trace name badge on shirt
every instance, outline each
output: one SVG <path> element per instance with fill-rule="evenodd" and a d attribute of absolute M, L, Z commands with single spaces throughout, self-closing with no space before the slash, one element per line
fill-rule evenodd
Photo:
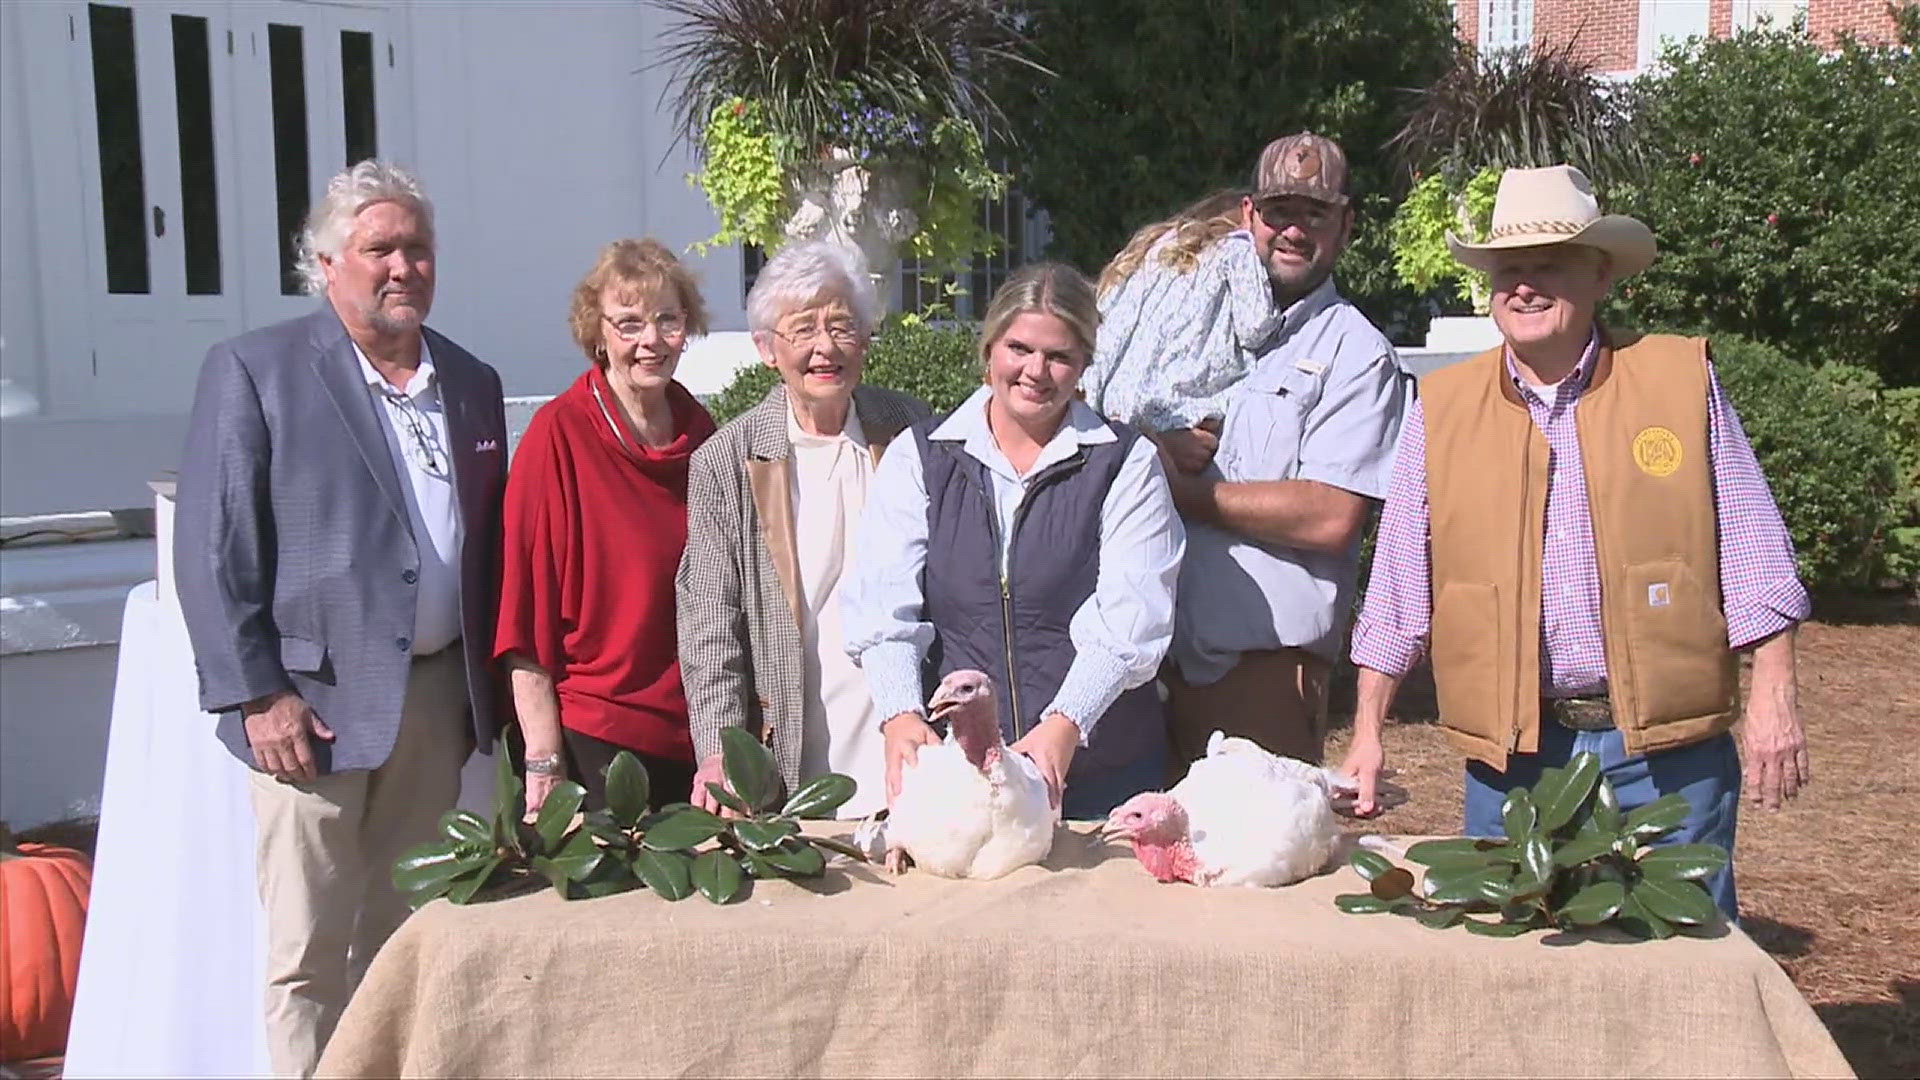
<path fill-rule="evenodd" d="M 1304 358 L 1294 361 L 1294 368 L 1310 376 L 1316 376 L 1322 373 L 1327 367 L 1324 363 L 1311 359 Z"/>

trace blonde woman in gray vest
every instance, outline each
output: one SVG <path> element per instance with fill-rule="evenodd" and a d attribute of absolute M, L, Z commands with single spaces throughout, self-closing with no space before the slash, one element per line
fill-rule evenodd
<path fill-rule="evenodd" d="M 1034 264 L 1016 272 L 993 297 L 982 330 L 983 386 L 947 417 L 918 424 L 889 448 L 875 475 L 858 534 L 859 574 L 843 605 L 847 650 L 865 671 L 884 735 L 889 801 L 897 792 L 901 766 L 938 739 L 922 706 L 938 680 L 954 670 L 977 669 L 993 677 L 1003 737 L 1036 764 L 1068 819 L 1098 819 L 1133 794 L 1158 788 L 1165 774 L 1166 734 L 1161 702 L 1151 682 L 1172 638 L 1174 592 L 1186 539 L 1153 444 L 1126 425 L 1104 420 L 1076 394 L 1093 353 L 1098 316 L 1093 287 L 1078 271 L 1056 264 Z"/>

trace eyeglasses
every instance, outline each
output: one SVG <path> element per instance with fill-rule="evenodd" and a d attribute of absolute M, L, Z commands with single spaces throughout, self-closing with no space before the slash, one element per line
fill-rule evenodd
<path fill-rule="evenodd" d="M 402 419 L 407 431 L 409 446 L 402 448 L 409 451 L 409 457 L 431 476 L 440 479 L 450 479 L 450 461 L 432 425 L 422 413 L 417 402 L 410 395 L 382 389 L 382 394 L 390 408 Z"/>
<path fill-rule="evenodd" d="M 835 345 L 844 347 L 854 345 L 862 339 L 862 332 L 852 323 L 836 322 L 829 324 L 823 329 L 817 325 L 805 327 L 788 333 L 774 328 L 771 333 L 797 348 L 805 349 L 815 347 L 823 337 Z"/>
<path fill-rule="evenodd" d="M 653 326 L 662 339 L 673 339 L 683 336 L 687 329 L 685 313 L 676 311 L 657 312 L 652 317 L 624 316 L 618 322 L 603 314 L 603 321 L 607 322 L 621 339 L 630 342 L 638 342 L 649 325 Z"/>
<path fill-rule="evenodd" d="M 1318 203 L 1297 199 L 1282 201 L 1278 200 L 1262 204 L 1258 210 L 1261 219 L 1271 230 L 1280 231 L 1291 225 L 1297 225 L 1306 230 L 1319 229 L 1332 219 L 1333 209 Z"/>

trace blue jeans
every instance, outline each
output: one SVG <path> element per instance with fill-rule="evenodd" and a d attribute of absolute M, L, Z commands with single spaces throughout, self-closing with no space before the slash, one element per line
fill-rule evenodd
<path fill-rule="evenodd" d="M 1533 787 L 1544 768 L 1563 766 L 1579 751 L 1596 753 L 1623 809 L 1629 811 L 1670 793 L 1680 793 L 1692 808 L 1682 825 L 1659 843 L 1711 843 L 1725 848 L 1730 856 L 1727 866 L 1705 882 L 1714 900 L 1730 921 L 1738 921 L 1738 908 L 1732 864 L 1741 781 L 1740 763 L 1732 735 L 1728 732 L 1703 742 L 1650 755 L 1627 756 L 1619 730 L 1575 732 L 1543 716 L 1537 754 L 1512 754 L 1504 774 L 1478 761 L 1467 762 L 1465 781 L 1465 835 L 1498 836 L 1504 833 L 1500 810 L 1508 791 L 1517 786 Z"/>

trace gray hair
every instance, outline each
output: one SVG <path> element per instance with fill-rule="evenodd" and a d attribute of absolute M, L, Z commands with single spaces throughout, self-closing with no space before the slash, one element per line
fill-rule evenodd
<path fill-rule="evenodd" d="M 862 332 L 872 332 L 880 321 L 881 303 L 863 255 L 857 250 L 827 241 L 802 241 L 783 246 L 761 269 L 745 303 L 749 329 L 755 333 L 770 332 L 781 316 L 819 300 L 830 298 L 846 302 Z"/>
<path fill-rule="evenodd" d="M 433 208 L 414 176 L 399 166 L 370 158 L 354 165 L 330 179 L 324 196 L 312 205 L 297 244 L 298 267 L 307 296 L 319 296 L 327 286 L 320 258 L 335 258 L 351 234 L 355 218 L 364 208 L 383 201 L 411 204 L 431 235 L 433 228 Z"/>

